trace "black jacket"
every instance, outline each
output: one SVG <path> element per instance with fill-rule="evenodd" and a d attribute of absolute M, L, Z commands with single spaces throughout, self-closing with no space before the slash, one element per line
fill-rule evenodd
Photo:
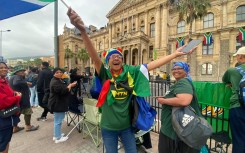
<path fill-rule="evenodd" d="M 30 108 L 30 98 L 29 94 L 30 94 L 29 88 L 26 81 L 24 77 L 17 75 L 13 75 L 10 79 L 9 81 L 11 88 L 15 91 L 21 92 L 22 94 L 20 102 L 20 106 L 22 109 L 25 108 Z"/>
<path fill-rule="evenodd" d="M 53 77 L 50 83 L 50 94 L 48 102 L 48 107 L 51 113 L 54 112 L 64 112 L 68 111 L 69 101 L 70 93 L 68 87 L 67 89 L 67 84 L 60 79 Z"/>
<path fill-rule="evenodd" d="M 42 93 L 46 92 L 44 91 L 47 90 L 49 88 L 50 82 L 53 76 L 52 71 L 48 68 L 43 68 L 41 72 L 38 74 L 37 87 L 37 92 Z"/>

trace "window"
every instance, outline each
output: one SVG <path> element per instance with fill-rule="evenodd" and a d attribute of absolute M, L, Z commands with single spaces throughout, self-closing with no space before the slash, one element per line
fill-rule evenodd
<path fill-rule="evenodd" d="M 99 43 L 99 50 L 103 49 L 102 46 L 103 45 L 101 41 Z"/>
<path fill-rule="evenodd" d="M 185 21 L 180 21 L 177 26 L 177 33 L 181 33 L 185 32 Z"/>
<path fill-rule="evenodd" d="M 142 19 L 141 23 L 140 30 L 145 33 L 145 29 L 144 22 Z"/>
<path fill-rule="evenodd" d="M 79 52 L 78 51 L 78 45 L 75 45 L 75 53 Z"/>
<path fill-rule="evenodd" d="M 211 75 L 212 73 L 212 64 L 208 63 L 206 63 L 202 65 L 202 74 L 205 75 Z"/>
<path fill-rule="evenodd" d="M 205 28 L 209 28 L 214 26 L 214 17 L 213 13 L 208 13 L 205 17 L 204 15 L 203 25 L 204 23 L 203 27 Z"/>
<path fill-rule="evenodd" d="M 127 33 L 127 26 L 125 26 L 124 29 L 124 35 L 128 34 Z"/>
<path fill-rule="evenodd" d="M 141 31 L 144 32 L 145 32 L 145 26 L 141 26 Z"/>
<path fill-rule="evenodd" d="M 203 45 L 202 50 L 202 54 L 205 55 L 212 55 L 213 53 L 213 43 L 209 45 Z"/>
<path fill-rule="evenodd" d="M 245 5 L 241 6 L 239 6 L 236 11 L 236 20 L 237 22 L 241 21 L 245 21 Z"/>
<path fill-rule="evenodd" d="M 150 46 L 149 49 L 149 58 L 153 58 L 153 46 Z"/>
<path fill-rule="evenodd" d="M 150 37 L 155 37 L 155 23 L 151 23 L 150 26 Z"/>
<path fill-rule="evenodd" d="M 132 28 L 132 32 L 135 32 L 135 24 L 133 22 Z"/>

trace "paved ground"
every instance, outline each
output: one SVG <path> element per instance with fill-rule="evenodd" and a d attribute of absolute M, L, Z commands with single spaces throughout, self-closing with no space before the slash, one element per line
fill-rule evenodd
<path fill-rule="evenodd" d="M 39 130 L 30 132 L 25 132 L 24 130 L 14 134 L 11 140 L 9 153 L 103 153 L 102 144 L 97 148 L 93 143 L 91 138 L 88 137 L 85 139 L 82 138 L 82 133 L 80 133 L 76 130 L 73 131 L 66 142 L 55 144 L 52 139 L 53 135 L 53 115 L 51 114 L 48 115 L 48 119 L 46 122 L 40 121 L 36 121 L 36 119 L 41 113 L 42 109 L 40 108 L 33 109 L 34 113 L 32 116 L 32 124 L 40 126 Z M 151 133 L 153 148 L 146 151 L 152 153 L 157 153 L 157 149 L 158 135 L 154 133 Z M 64 122 L 62 127 L 63 133 L 68 133 L 73 127 L 73 125 L 69 126 Z M 24 126 L 24 120 L 22 114 L 21 119 L 19 126 Z M 123 148 L 119 150 L 119 153 L 123 153 L 124 152 Z M 140 148 L 139 153 L 145 152 Z"/>

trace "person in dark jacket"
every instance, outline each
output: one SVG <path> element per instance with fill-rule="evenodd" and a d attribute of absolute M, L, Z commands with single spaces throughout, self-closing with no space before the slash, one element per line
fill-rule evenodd
<path fill-rule="evenodd" d="M 25 123 L 26 127 L 26 131 L 34 131 L 38 129 L 40 127 L 38 126 L 31 125 L 31 116 L 33 112 L 31 108 L 30 101 L 30 95 L 29 86 L 33 85 L 32 84 L 32 83 L 26 81 L 25 78 L 25 70 L 22 65 L 17 65 L 16 67 L 15 65 L 13 72 L 13 76 L 11 76 L 10 80 L 9 80 L 11 88 L 16 91 L 21 92 L 22 96 L 20 102 L 21 114 L 25 115 L 24 116 Z M 18 132 L 19 127 L 16 125 L 15 124 L 14 129 L 13 133 Z"/>
<path fill-rule="evenodd" d="M 81 79 L 85 77 L 83 75 L 79 75 L 77 71 L 79 70 L 76 68 L 75 68 L 71 70 L 70 73 L 70 81 L 71 83 L 75 81 L 77 82 L 77 86 L 75 87 L 74 92 L 75 93 L 79 95 L 80 98 L 81 96 Z"/>
<path fill-rule="evenodd" d="M 54 76 L 51 81 L 50 84 L 50 96 L 48 100 L 48 107 L 50 111 L 50 112 L 54 114 L 54 135 L 53 140 L 57 143 L 63 142 L 67 140 L 69 138 L 64 136 L 61 131 L 62 122 L 65 117 L 65 112 L 69 111 L 68 110 L 69 102 L 69 97 L 71 88 L 76 86 L 77 83 L 75 82 L 71 83 L 68 85 L 62 80 L 63 70 L 60 68 L 55 68 L 53 71 Z"/>
<path fill-rule="evenodd" d="M 45 93 L 49 92 L 49 88 L 50 82 L 53 76 L 52 71 L 47 67 L 49 67 L 49 63 L 47 62 L 42 62 L 41 69 L 42 67 L 42 71 L 38 74 L 37 86 L 38 98 L 39 106 L 40 106 L 44 109 L 40 117 L 37 118 L 38 121 L 46 121 L 47 119 L 47 115 L 49 111 L 47 107 L 47 104 L 43 103 L 43 100 Z"/>
<path fill-rule="evenodd" d="M 11 107 L 13 105 L 19 105 L 19 104 L 21 97 L 21 93 L 19 92 L 14 92 L 9 85 L 8 81 L 6 77 L 8 72 L 8 68 L 5 62 L 1 61 L 0 62 L 0 110 L 6 109 Z M 13 132 L 13 126 L 20 122 L 19 115 L 12 115 L 12 116 L 5 118 L 0 117 L 0 152 L 7 153 L 8 153 L 9 145 L 9 143 L 11 140 Z"/>

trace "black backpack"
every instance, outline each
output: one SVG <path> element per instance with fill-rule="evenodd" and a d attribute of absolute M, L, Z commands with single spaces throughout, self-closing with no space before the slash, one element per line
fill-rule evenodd
<path fill-rule="evenodd" d="M 242 76 L 242 79 L 240 80 L 238 93 L 239 99 L 240 104 L 243 106 L 245 105 L 245 70 L 241 67 L 243 66 L 237 66 L 236 68 Z"/>

